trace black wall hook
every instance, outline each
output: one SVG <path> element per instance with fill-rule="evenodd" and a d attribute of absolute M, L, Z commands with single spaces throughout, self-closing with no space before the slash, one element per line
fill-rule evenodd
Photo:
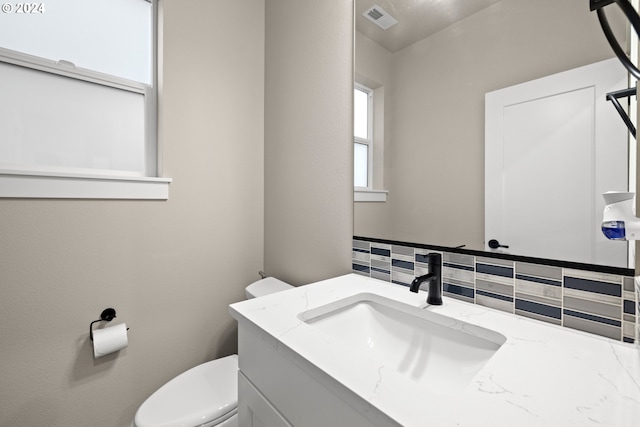
<path fill-rule="evenodd" d="M 90 338 L 92 342 L 93 340 L 93 331 L 92 327 L 94 323 L 102 321 L 106 321 L 109 322 L 116 318 L 116 313 L 115 309 L 111 308 L 106 308 L 108 309 L 103 310 L 100 316 L 100 319 L 94 321 L 90 323 Z"/>

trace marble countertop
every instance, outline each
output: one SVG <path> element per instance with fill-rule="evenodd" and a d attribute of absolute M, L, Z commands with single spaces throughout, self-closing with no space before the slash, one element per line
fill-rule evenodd
<path fill-rule="evenodd" d="M 230 311 L 235 320 L 251 322 L 275 340 L 309 362 L 402 426 L 563 426 L 614 426 L 627 427 L 640 425 L 640 350 L 636 346 L 556 326 L 445 297 L 443 306 L 429 306 L 424 309 L 458 320 L 484 327 L 503 334 L 507 340 L 464 390 L 453 393 L 437 393 L 409 380 L 374 360 L 353 352 L 335 353 L 341 344 L 301 320 L 300 313 L 360 293 L 371 293 L 417 307 L 425 306 L 426 293 L 413 294 L 404 287 L 353 274 L 335 278 L 231 305 Z"/>

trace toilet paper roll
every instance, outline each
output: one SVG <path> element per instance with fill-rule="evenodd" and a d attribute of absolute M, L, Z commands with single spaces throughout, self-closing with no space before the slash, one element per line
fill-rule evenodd
<path fill-rule="evenodd" d="M 128 346 L 127 328 L 125 323 L 100 329 L 93 330 L 93 340 L 94 358 L 98 358 L 120 350 Z"/>

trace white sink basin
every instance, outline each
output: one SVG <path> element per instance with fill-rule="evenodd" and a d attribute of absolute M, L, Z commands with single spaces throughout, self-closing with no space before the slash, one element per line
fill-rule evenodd
<path fill-rule="evenodd" d="M 437 393 L 452 393 L 462 390 L 507 340 L 502 334 L 477 326 L 372 294 L 362 293 L 301 313 L 298 317 L 309 325 L 330 336 L 343 348 L 335 351 L 361 352 L 363 356 L 368 357 Z"/>

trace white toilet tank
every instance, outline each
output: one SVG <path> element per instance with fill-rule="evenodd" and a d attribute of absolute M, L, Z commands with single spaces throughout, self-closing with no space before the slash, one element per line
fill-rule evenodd
<path fill-rule="evenodd" d="M 294 288 L 293 286 L 272 277 L 267 277 L 263 279 L 254 282 L 246 287 L 245 291 L 247 299 L 255 298 L 266 295 Z"/>

